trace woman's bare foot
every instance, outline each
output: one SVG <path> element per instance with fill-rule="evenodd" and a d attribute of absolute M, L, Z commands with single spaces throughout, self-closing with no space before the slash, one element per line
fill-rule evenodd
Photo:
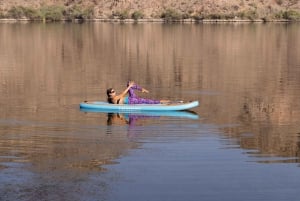
<path fill-rule="evenodd" d="M 167 104 L 171 102 L 168 100 L 160 100 L 161 105 L 162 104 Z"/>

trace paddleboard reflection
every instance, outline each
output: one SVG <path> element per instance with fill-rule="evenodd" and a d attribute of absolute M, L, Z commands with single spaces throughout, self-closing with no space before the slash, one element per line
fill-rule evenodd
<path fill-rule="evenodd" d="M 106 134 L 110 135 L 120 131 L 116 126 L 122 126 L 127 125 L 127 137 L 132 139 L 138 137 L 136 136 L 140 136 L 141 129 L 139 129 L 140 126 L 144 126 L 146 121 L 151 119 L 160 121 L 162 116 L 163 117 L 173 118 L 180 119 L 184 119 L 195 120 L 199 119 L 199 118 L 198 114 L 192 111 L 156 111 L 130 112 L 132 113 L 124 112 L 110 112 L 106 110 L 105 111 L 96 109 L 85 109 L 81 108 L 80 111 L 88 113 L 99 113 L 106 114 L 107 116 L 107 123 L 106 121 L 107 127 Z"/>
<path fill-rule="evenodd" d="M 124 116 L 129 120 L 131 119 L 129 118 L 136 118 L 134 119 L 141 117 L 139 118 L 154 117 L 159 117 L 163 116 L 170 117 L 184 118 L 197 120 L 199 117 L 197 113 L 193 111 L 186 110 L 184 111 L 145 111 L 129 112 L 123 111 L 125 112 L 117 112 L 105 110 L 91 109 L 86 109 L 80 108 L 80 111 L 84 112 L 103 113 L 111 114 L 113 116 L 114 114 L 118 114 Z"/>

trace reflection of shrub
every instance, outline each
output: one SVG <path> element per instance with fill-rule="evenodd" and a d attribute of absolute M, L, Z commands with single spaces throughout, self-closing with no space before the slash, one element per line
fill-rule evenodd
<path fill-rule="evenodd" d="M 182 19 L 182 15 L 176 11 L 172 9 L 168 9 L 166 10 L 162 13 L 160 17 L 164 19 L 166 21 L 174 21 Z"/>
<path fill-rule="evenodd" d="M 132 18 L 132 19 L 136 20 L 144 18 L 144 14 L 140 11 L 134 11 L 131 16 Z"/>

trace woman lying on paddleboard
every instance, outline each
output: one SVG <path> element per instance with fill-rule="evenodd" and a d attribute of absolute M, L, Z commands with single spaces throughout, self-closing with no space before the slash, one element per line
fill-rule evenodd
<path fill-rule="evenodd" d="M 107 96 L 108 96 L 107 100 L 109 103 L 116 104 L 155 104 L 166 103 L 170 101 L 162 100 L 157 100 L 141 98 L 137 96 L 134 92 L 134 90 L 138 90 L 144 93 L 149 93 L 149 91 L 137 85 L 132 81 L 129 81 L 127 85 L 127 87 L 121 94 L 117 95 L 116 94 L 115 90 L 112 88 L 107 89 Z"/>

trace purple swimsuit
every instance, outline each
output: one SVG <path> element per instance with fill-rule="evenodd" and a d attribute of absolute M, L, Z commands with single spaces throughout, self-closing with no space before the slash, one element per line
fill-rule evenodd
<path fill-rule="evenodd" d="M 127 104 L 158 104 L 161 102 L 158 100 L 154 100 L 150 99 L 140 98 L 134 93 L 134 90 L 140 90 L 141 92 L 142 88 L 141 87 L 135 84 L 135 85 L 130 88 L 128 92 L 129 93 L 128 102 Z"/>

